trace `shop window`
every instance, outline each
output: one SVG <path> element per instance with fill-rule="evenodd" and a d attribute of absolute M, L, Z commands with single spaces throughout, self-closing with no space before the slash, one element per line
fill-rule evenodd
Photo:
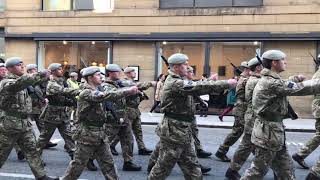
<path fill-rule="evenodd" d="M 215 43 L 211 43 L 210 48 L 210 63 L 211 71 L 219 73 L 223 71 L 225 75 L 220 75 L 219 78 L 222 79 L 228 79 L 233 77 L 236 75 L 233 68 L 230 63 L 232 63 L 236 66 L 239 66 L 242 61 L 248 61 L 253 58 L 260 49 L 260 43 L 258 42 L 213 42 Z"/>
<path fill-rule="evenodd" d="M 72 0 L 44 0 L 42 1 L 43 3 L 43 10 L 46 11 L 65 11 L 72 10 Z"/>
<path fill-rule="evenodd" d="M 204 43 L 200 42 L 163 42 L 161 46 L 161 51 L 163 56 L 167 58 L 173 54 L 176 53 L 181 53 L 186 54 L 189 58 L 188 64 L 193 67 L 195 75 L 195 80 L 199 80 L 204 72 L 203 70 L 204 68 L 204 61 L 205 47 Z M 162 73 L 166 74 L 167 73 L 167 69 L 166 65 L 162 62 L 161 67 L 162 65 Z"/>
<path fill-rule="evenodd" d="M 110 47 L 109 42 L 99 41 L 100 42 L 90 41 L 79 42 L 75 41 L 48 41 L 46 42 L 40 42 L 40 47 L 42 47 L 39 52 L 40 56 L 39 68 L 42 69 L 48 67 L 49 64 L 54 63 L 60 63 L 64 65 L 64 69 L 69 72 L 76 71 L 76 72 L 85 67 L 89 66 L 93 66 L 105 67 L 108 59 L 108 52 L 110 51 Z"/>
<path fill-rule="evenodd" d="M 0 0 L 0 12 L 4 11 L 5 7 L 5 0 Z"/>

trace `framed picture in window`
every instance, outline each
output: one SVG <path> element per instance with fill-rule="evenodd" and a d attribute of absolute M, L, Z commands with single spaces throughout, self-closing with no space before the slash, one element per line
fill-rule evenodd
<path fill-rule="evenodd" d="M 140 69 L 139 65 L 128 65 L 128 67 L 130 67 L 134 69 L 135 69 L 136 77 L 134 79 L 135 81 L 139 81 L 139 73 L 140 75 L 139 71 Z"/>

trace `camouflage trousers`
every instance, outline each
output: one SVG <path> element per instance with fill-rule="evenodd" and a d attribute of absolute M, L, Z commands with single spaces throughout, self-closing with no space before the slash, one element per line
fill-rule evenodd
<path fill-rule="evenodd" d="M 41 132 L 42 132 L 44 128 L 44 119 L 40 118 L 42 119 L 39 118 L 40 114 L 33 114 L 29 115 L 29 116 L 31 120 L 31 121 L 35 121 L 38 129 L 40 133 Z"/>
<path fill-rule="evenodd" d="M 250 168 L 246 170 L 245 175 L 240 179 L 243 180 L 262 180 L 263 178 L 267 173 L 270 167 L 273 171 L 279 180 L 295 180 L 295 174 L 292 160 L 285 146 L 283 149 L 279 151 L 273 151 L 256 146 L 255 151 L 255 157 L 252 163 Z"/>
<path fill-rule="evenodd" d="M 230 164 L 230 168 L 235 171 L 239 171 L 244 163 L 245 163 L 249 156 L 250 156 L 251 152 L 253 152 L 255 148 L 254 144 L 251 141 L 251 134 L 245 133 L 237 149 L 234 154 L 233 158 Z"/>
<path fill-rule="evenodd" d="M 192 134 L 194 142 L 195 150 L 198 150 L 203 149 L 199 138 L 199 131 L 196 120 L 192 122 L 191 126 Z"/>
<path fill-rule="evenodd" d="M 73 154 L 75 146 L 73 139 L 72 141 L 72 136 L 70 123 L 66 122 L 62 122 L 59 124 L 51 123 L 46 121 L 44 125 L 44 129 L 40 134 L 38 141 L 37 146 L 41 153 L 45 146 L 47 145 L 56 129 L 58 129 L 60 134 L 64 140 L 65 142 L 65 148 L 69 155 Z"/>
<path fill-rule="evenodd" d="M 140 113 L 139 109 L 129 108 L 128 109 L 127 113 L 129 114 L 129 118 L 131 125 L 133 134 L 134 134 L 136 141 L 139 150 L 144 149 L 146 148 L 144 143 L 143 140 L 143 135 L 141 123 Z M 119 136 L 117 136 L 111 141 L 110 146 L 111 146 L 115 147 L 119 142 L 120 141 Z"/>
<path fill-rule="evenodd" d="M 311 173 L 312 173 L 318 177 L 320 180 L 320 160 L 318 160 L 316 164 L 311 168 Z"/>
<path fill-rule="evenodd" d="M 219 147 L 218 151 L 224 154 L 228 154 L 226 153 L 228 152 L 230 147 L 240 138 L 244 131 L 244 117 L 242 116 L 236 116 L 235 114 L 235 120 L 232 129 L 231 134 L 230 132 L 224 140 L 223 144 Z"/>
<path fill-rule="evenodd" d="M 118 176 L 117 169 L 114 163 L 113 157 L 111 153 L 109 144 L 105 144 L 102 140 L 100 145 L 88 145 L 80 143 L 76 143 L 76 150 L 74 156 L 74 160 L 71 161 L 68 166 L 64 176 L 62 179 L 65 180 L 74 180 L 79 178 L 88 161 L 90 157 L 95 157 L 105 178 L 109 180 L 118 180 Z"/>
<path fill-rule="evenodd" d="M 36 178 L 39 178 L 45 176 L 46 174 L 42 160 L 41 160 L 39 151 L 37 151 L 36 146 L 36 138 L 31 128 L 30 128 L 25 131 L 12 133 L 11 133 L 0 130 L 0 167 L 4 164 L 8 157 L 15 143 L 17 143 L 21 150 L 25 156 L 28 163 L 30 167 L 32 172 Z"/>
<path fill-rule="evenodd" d="M 177 162 L 182 171 L 186 180 L 202 180 L 202 175 L 200 165 L 196 156 L 194 149 L 191 144 L 176 144 L 166 141 L 160 140 L 159 145 L 160 143 L 159 149 L 159 153 L 156 164 L 155 164 L 150 173 L 148 179 L 151 180 L 165 180 L 169 175 Z M 154 152 L 153 155 L 157 155 Z"/>
<path fill-rule="evenodd" d="M 112 142 L 118 137 L 120 141 L 122 151 L 122 155 L 125 163 L 126 162 L 132 161 L 133 157 L 133 137 L 130 123 L 128 123 L 128 124 L 124 126 L 116 125 L 107 125 L 106 128 L 107 133 L 109 142 Z"/>
<path fill-rule="evenodd" d="M 320 118 L 317 118 L 316 121 L 315 125 L 316 133 L 305 145 L 305 146 L 300 149 L 297 154 L 303 158 L 305 158 L 313 152 L 320 144 Z"/>

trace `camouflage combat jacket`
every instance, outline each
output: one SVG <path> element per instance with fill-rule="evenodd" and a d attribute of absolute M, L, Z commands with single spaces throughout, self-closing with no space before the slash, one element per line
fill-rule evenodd
<path fill-rule="evenodd" d="M 316 94 L 318 95 L 315 95 L 314 100 L 312 102 L 312 113 L 315 119 L 316 118 L 320 118 L 320 94 Z M 320 67 L 314 75 L 313 75 L 312 79 L 320 79 Z"/>
<path fill-rule="evenodd" d="M 280 75 L 268 69 L 263 69 L 261 73 L 261 78 L 258 82 L 254 89 L 253 94 L 252 103 L 254 112 L 257 116 L 255 121 L 254 126 L 252 133 L 251 141 L 256 145 L 269 150 L 274 151 L 278 151 L 282 149 L 285 145 L 285 131 L 283 123 L 283 119 L 287 116 L 288 112 L 288 103 L 287 96 L 300 96 L 316 94 L 320 92 L 320 80 L 318 79 L 310 80 L 299 83 L 294 82 L 289 80 L 285 80 L 281 79 Z"/>
<path fill-rule="evenodd" d="M 30 97 L 26 88 L 31 85 L 45 80 L 46 79 L 39 74 L 27 75 L 19 76 L 9 73 L 0 83 L 1 109 L 2 109 L 3 116 L 0 117 L 0 130 L 6 132 L 13 132 L 11 133 L 25 131 L 31 128 L 31 125 L 26 116 L 32 112 L 32 102 Z"/>
<path fill-rule="evenodd" d="M 79 96 L 77 111 L 79 118 L 80 128 L 78 129 L 76 134 L 74 135 L 74 139 L 78 142 L 90 145 L 90 144 L 99 145 L 102 141 L 106 140 L 106 132 L 103 126 L 107 120 L 107 114 L 103 105 L 103 101 L 110 100 L 115 101 L 126 96 L 128 94 L 122 90 L 115 90 L 117 91 L 110 90 L 101 92 L 86 83 L 82 86 L 82 90 Z"/>
<path fill-rule="evenodd" d="M 260 74 L 254 73 L 253 72 L 247 81 L 245 89 L 245 97 L 247 104 L 247 109 L 245 113 L 244 120 L 245 118 L 245 125 L 244 132 L 247 134 L 251 134 L 254 125 L 255 117 L 252 105 L 252 97 L 254 89 L 256 85 L 261 77 Z"/>
<path fill-rule="evenodd" d="M 245 99 L 245 89 L 247 81 L 249 77 L 250 76 L 245 76 L 244 73 L 242 73 L 239 78 L 238 83 L 236 87 L 236 103 L 234 105 L 234 115 L 240 117 L 241 119 L 241 121 L 244 117 L 247 107 L 247 103 Z M 244 124 L 244 122 L 240 122 L 243 124 Z"/>
<path fill-rule="evenodd" d="M 56 78 L 58 79 L 53 79 L 49 81 L 47 86 L 46 93 L 46 97 L 47 97 L 49 101 L 44 118 L 45 121 L 50 123 L 59 124 L 65 121 L 68 121 L 68 117 L 66 111 L 66 107 L 71 105 L 70 104 L 70 100 L 68 97 L 72 98 L 73 97 L 77 96 L 80 92 L 80 90 L 79 89 L 69 88 L 64 87 L 63 80 L 63 78 Z"/>
<path fill-rule="evenodd" d="M 141 114 L 140 109 L 139 111 L 139 106 L 141 102 L 142 101 L 146 99 L 146 97 L 145 96 L 141 94 L 136 94 L 138 95 L 133 95 L 129 96 L 126 98 L 126 102 L 128 114 L 130 114 L 130 119 L 138 119 Z M 152 83 L 150 82 L 143 82 L 135 83 L 134 81 L 127 79 L 126 78 L 123 82 L 124 84 L 128 84 L 127 87 L 135 85 L 140 89 L 138 90 L 146 90 L 151 87 L 152 87 Z"/>
<path fill-rule="evenodd" d="M 190 143 L 192 139 L 191 127 L 191 123 L 195 120 L 195 108 L 193 100 L 193 96 L 197 96 L 207 94 L 214 92 L 219 92 L 225 89 L 229 88 L 227 81 L 200 81 L 196 82 L 185 80 L 180 76 L 169 70 L 168 73 L 169 73 L 168 77 L 164 83 L 163 94 L 161 101 L 161 110 L 164 114 L 164 118 L 158 126 L 159 132 L 158 134 L 162 140 L 170 141 L 177 144 L 181 144 Z"/>

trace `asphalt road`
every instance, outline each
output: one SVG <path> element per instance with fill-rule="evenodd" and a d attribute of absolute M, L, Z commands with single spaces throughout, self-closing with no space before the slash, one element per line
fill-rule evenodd
<path fill-rule="evenodd" d="M 53 139 L 59 142 L 57 147 L 44 151 L 44 160 L 47 164 L 46 168 L 50 176 L 61 176 L 63 175 L 70 160 L 69 156 L 64 151 L 63 147 L 64 143 L 58 132 L 55 132 Z M 4 165 L 0 170 L 0 180 L 11 180 L 15 179 L 19 180 L 26 179 L 32 179 L 32 174 L 28 164 L 24 161 L 18 161 L 14 150 L 12 152 Z M 149 156 L 139 156 L 135 145 L 134 156 L 134 161 L 143 167 L 142 171 L 138 172 L 126 172 L 122 171 L 122 167 L 123 163 L 122 156 L 114 156 L 115 160 L 121 180 L 140 180 L 147 179 L 147 165 Z M 200 128 L 200 138 L 205 150 L 209 151 L 213 153 L 218 149 L 219 145 L 230 130 L 231 129 Z M 228 167 L 228 163 L 221 162 L 213 156 L 210 158 L 204 159 L 200 159 L 201 164 L 212 167 L 212 169 L 209 174 L 204 176 L 204 180 L 213 180 L 211 179 L 221 180 L 225 179 L 224 174 Z M 287 133 L 287 142 L 289 150 L 291 154 L 297 151 L 313 134 L 311 133 L 289 132 L 291 133 Z M 145 142 L 147 147 L 153 149 L 159 138 L 154 133 L 155 126 L 145 125 L 147 126 L 143 126 L 144 136 Z M 79 179 L 97 180 L 104 179 L 100 171 L 92 172 L 85 170 Z M 170 174 L 169 180 L 180 180 L 184 179 L 181 171 L 177 165 Z M 319 149 L 318 149 L 310 155 L 305 161 L 310 165 L 315 164 L 319 157 L 320 153 Z M 299 166 L 295 163 L 297 179 L 304 179 L 308 171 L 299 168 Z M 252 159 L 251 155 L 248 161 L 241 170 L 240 174 L 244 173 L 245 169 L 249 167 Z M 238 144 L 238 141 L 229 151 L 228 156 L 231 158 Z M 273 174 L 269 171 L 265 179 L 273 179 Z M 118 152 L 122 151 L 119 144 L 117 147 Z"/>

